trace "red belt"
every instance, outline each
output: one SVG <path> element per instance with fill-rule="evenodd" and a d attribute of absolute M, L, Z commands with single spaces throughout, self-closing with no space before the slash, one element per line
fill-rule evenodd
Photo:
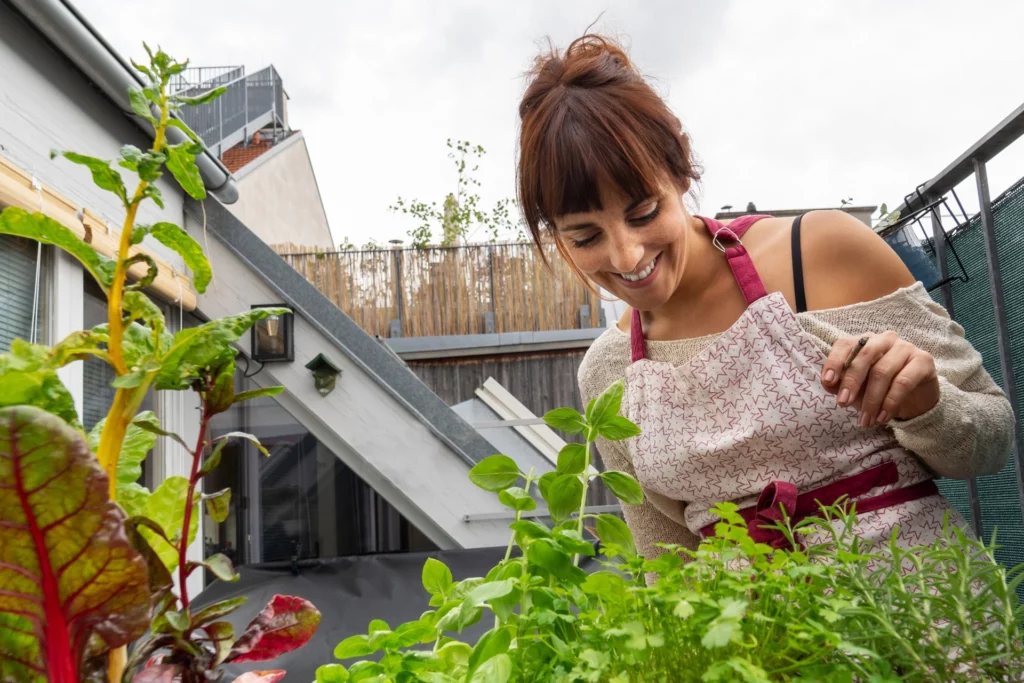
<path fill-rule="evenodd" d="M 789 547 L 789 542 L 781 530 L 771 526 L 783 520 L 782 508 L 793 524 L 805 518 L 815 516 L 819 513 L 819 505 L 831 506 L 844 495 L 852 500 L 879 486 L 897 484 L 899 476 L 895 463 L 888 462 L 810 491 L 799 493 L 796 486 L 788 482 L 774 481 L 763 490 L 754 506 L 742 509 L 739 513 L 747 523 L 750 536 L 756 542 L 769 544 L 774 548 Z M 861 514 L 890 507 L 940 493 L 933 480 L 929 479 L 919 483 L 855 501 L 856 513 Z M 701 528 L 701 535 L 706 538 L 714 535 L 716 522 Z"/>

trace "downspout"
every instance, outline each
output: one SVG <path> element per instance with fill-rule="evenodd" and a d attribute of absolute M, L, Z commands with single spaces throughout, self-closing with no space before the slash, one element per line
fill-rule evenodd
<path fill-rule="evenodd" d="M 109 44 L 73 6 L 69 0 L 8 0 L 12 5 L 70 60 L 147 135 L 152 136 L 153 130 L 151 125 L 133 114 L 127 94 L 130 87 L 143 87 L 141 77 Z M 238 201 L 238 189 L 231 174 L 216 157 L 207 150 L 195 159 L 207 190 L 223 203 L 230 204 Z M 186 134 L 174 127 L 167 130 L 167 139 L 171 145 L 186 141 Z"/>

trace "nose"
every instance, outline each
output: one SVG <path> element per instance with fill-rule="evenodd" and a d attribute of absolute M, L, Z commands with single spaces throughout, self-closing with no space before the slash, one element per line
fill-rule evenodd
<path fill-rule="evenodd" d="M 613 269 L 621 273 L 629 273 L 636 269 L 641 263 L 643 259 L 645 251 L 643 244 L 636 240 L 627 238 L 614 241 L 611 245 L 611 251 L 610 260 Z"/>

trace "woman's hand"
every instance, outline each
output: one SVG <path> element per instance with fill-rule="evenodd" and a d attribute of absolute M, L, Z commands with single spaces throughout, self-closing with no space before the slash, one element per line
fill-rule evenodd
<path fill-rule="evenodd" d="M 844 337 L 835 343 L 823 369 L 822 382 L 826 390 L 835 395 L 840 406 L 855 406 L 860 412 L 860 426 L 864 428 L 887 422 L 893 418 L 905 420 L 920 416 L 933 408 L 940 400 L 940 386 L 933 358 L 930 354 L 903 340 L 894 331 L 880 334 L 865 335 L 866 342 L 847 369 L 844 365 L 862 337 Z"/>

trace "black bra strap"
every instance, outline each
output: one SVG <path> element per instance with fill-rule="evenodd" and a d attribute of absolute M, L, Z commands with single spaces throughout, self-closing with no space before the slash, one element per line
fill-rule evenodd
<path fill-rule="evenodd" d="M 791 242 L 795 300 L 797 313 L 803 313 L 807 311 L 802 262 L 802 254 L 800 232 L 802 214 L 794 220 L 791 231 Z"/>

